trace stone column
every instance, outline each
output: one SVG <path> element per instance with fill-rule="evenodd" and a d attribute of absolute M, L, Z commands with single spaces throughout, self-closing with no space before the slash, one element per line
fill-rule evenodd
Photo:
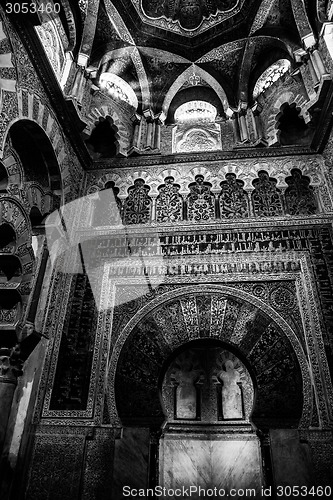
<path fill-rule="evenodd" d="M 146 147 L 148 148 L 152 148 L 153 140 L 153 121 L 150 119 L 148 119 L 147 122 L 147 130 L 146 143 Z"/>
<path fill-rule="evenodd" d="M 243 112 L 239 114 L 239 124 L 241 141 L 244 142 L 244 141 L 248 141 L 248 132 L 245 114 L 247 113 L 245 112 Z"/>
<path fill-rule="evenodd" d="M 319 83 L 320 79 L 317 74 L 314 68 L 311 58 L 309 56 L 309 60 L 308 58 L 307 63 L 309 70 L 313 83 L 314 86 L 317 86 Z"/>
<path fill-rule="evenodd" d="M 142 118 L 139 114 L 135 114 L 133 118 L 133 126 L 134 128 L 132 142 L 132 147 L 136 149 L 140 149 L 141 140 L 142 126 Z"/>
<path fill-rule="evenodd" d="M 150 108 L 145 110 L 144 109 L 143 114 L 147 125 L 146 130 L 146 134 L 144 147 L 152 149 L 154 146 L 154 115 L 151 109 Z"/>
<path fill-rule="evenodd" d="M 66 85 L 71 69 L 73 62 L 73 57 L 72 52 L 66 52 L 66 61 L 61 78 L 61 80 L 60 84 L 62 89 L 64 89 Z"/>
<path fill-rule="evenodd" d="M 159 150 L 160 150 L 161 146 L 161 128 L 165 121 L 166 117 L 163 111 L 160 112 L 154 116 L 155 129 L 154 142 L 154 149 Z"/>
<path fill-rule="evenodd" d="M 250 217 L 254 217 L 255 216 L 252 201 L 252 197 L 253 189 L 246 191 L 248 196 L 249 210 Z"/>
<path fill-rule="evenodd" d="M 160 150 L 161 140 L 161 121 L 157 118 L 155 121 L 155 130 L 154 145 L 154 149 L 156 149 Z"/>
<path fill-rule="evenodd" d="M 238 117 L 236 112 L 235 111 L 231 118 L 232 122 L 233 131 L 234 135 L 234 139 L 236 143 L 241 141 L 238 121 Z"/>
<path fill-rule="evenodd" d="M 261 144 L 267 144 L 267 142 L 264 137 L 264 133 L 260 116 L 260 114 L 262 110 L 262 106 L 258 103 L 257 103 L 251 108 L 252 112 L 252 115 L 253 125 L 255 140 L 256 144 L 259 140 Z"/>
<path fill-rule="evenodd" d="M 83 95 L 84 86 L 85 82 L 85 68 L 78 65 L 77 69 L 72 89 L 72 96 L 76 98 L 78 102 L 81 102 Z"/>
<path fill-rule="evenodd" d="M 154 222 L 156 219 L 156 196 L 151 196 L 152 200 L 151 215 L 151 222 Z"/>
<path fill-rule="evenodd" d="M 22 363 L 18 346 L 10 348 L 4 347 L 0 348 L 0 427 L 0 453 L 2 453 L 5 437 L 14 394 L 17 384 L 17 379 L 22 373 Z"/>
<path fill-rule="evenodd" d="M 320 80 L 322 76 L 327 75 L 327 72 L 322 60 L 321 55 L 318 49 L 314 49 L 311 54 L 311 51 L 310 53 L 310 57 L 312 61 L 314 68 L 315 71 L 318 76 Z"/>

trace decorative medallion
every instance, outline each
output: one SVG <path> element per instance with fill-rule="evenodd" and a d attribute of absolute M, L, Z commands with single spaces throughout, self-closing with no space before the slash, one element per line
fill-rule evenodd
<path fill-rule="evenodd" d="M 272 291 L 270 297 L 273 307 L 278 310 L 287 312 L 291 310 L 295 307 L 295 297 L 289 289 L 280 285 L 279 287 Z"/>
<path fill-rule="evenodd" d="M 245 0 L 180 0 L 176 1 L 172 0 L 131 0 L 134 6 L 141 19 L 145 22 L 156 27 L 162 28 L 189 36 L 202 32 L 215 26 L 239 13 L 244 4 Z"/>

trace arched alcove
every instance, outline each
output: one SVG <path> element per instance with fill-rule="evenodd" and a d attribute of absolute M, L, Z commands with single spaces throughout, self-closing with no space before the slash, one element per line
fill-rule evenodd
<path fill-rule="evenodd" d="M 55 192 L 61 189 L 61 178 L 58 164 L 54 150 L 47 136 L 40 126 L 30 120 L 23 119 L 16 122 L 10 128 L 9 134 L 13 147 L 17 153 L 22 164 L 25 177 L 25 181 L 33 181 L 37 182 L 44 188 L 50 189 Z"/>
<path fill-rule="evenodd" d="M 1 161 L 0 163 L 0 192 L 5 191 L 6 191 L 8 184 L 8 178 L 7 171 Z"/>
<path fill-rule="evenodd" d="M 303 377 L 296 354 L 288 338 L 274 320 L 262 310 L 239 298 L 212 292 L 207 294 L 195 293 L 191 296 L 183 296 L 161 304 L 148 314 L 134 327 L 122 348 L 118 362 L 115 377 L 115 396 L 118 415 L 124 425 L 135 425 L 142 424 L 160 427 L 166 418 L 160 396 L 161 378 L 164 374 L 161 368 L 176 350 L 191 341 L 203 339 L 223 342 L 228 350 L 236 349 L 239 357 L 246 361 L 248 366 L 257 379 L 257 394 L 252 415 L 253 423 L 258 427 L 280 426 L 297 427 L 303 412 Z M 238 331 L 237 317 L 248 312 L 248 320 L 244 322 L 242 330 Z M 270 361 L 266 362 L 268 352 Z"/>
<path fill-rule="evenodd" d="M 254 402 L 254 396 L 255 376 L 251 377 L 249 370 L 244 362 L 240 358 L 241 354 L 232 347 L 214 339 L 203 339 L 190 342 L 175 351 L 164 364 L 160 381 L 162 404 L 167 424 L 194 424 L 198 422 L 205 424 L 219 424 L 223 426 L 237 424 L 249 424 Z"/>
<path fill-rule="evenodd" d="M 281 110 L 277 117 L 276 127 L 279 131 L 279 141 L 281 145 L 302 144 L 308 144 L 310 141 L 314 131 L 310 124 L 306 124 L 303 117 L 300 116 L 300 108 L 297 108 L 295 103 L 290 104 L 286 103 L 281 106 Z"/>
<path fill-rule="evenodd" d="M 94 157 L 99 158 L 110 158 L 116 156 L 117 152 L 117 148 L 116 144 L 117 138 L 117 129 L 113 122 L 112 118 L 109 116 L 105 117 L 100 117 L 98 121 L 89 138 L 86 142 L 88 148 Z"/>
<path fill-rule="evenodd" d="M 263 483 L 263 476 L 269 469 L 270 451 L 266 450 L 260 437 L 275 429 L 282 429 L 281 435 L 287 435 L 298 427 L 302 417 L 310 405 L 309 374 L 304 369 L 304 354 L 300 354 L 298 342 L 287 328 L 283 330 L 276 318 L 253 298 L 240 294 L 218 291 L 218 287 L 204 291 L 193 287 L 186 292 L 187 287 L 165 300 L 160 298 L 149 311 L 130 327 L 121 349 L 116 345 L 115 350 L 119 355 L 115 370 L 115 403 L 120 420 L 125 429 L 119 450 L 126 450 L 131 446 L 130 456 L 133 460 L 138 446 L 147 452 L 147 466 L 155 471 L 157 459 L 160 467 L 155 479 L 160 486 L 172 488 L 196 484 L 201 486 L 244 487 L 260 488 Z M 155 434 L 159 436 L 157 445 Z"/>
<path fill-rule="evenodd" d="M 10 224 L 4 223 L 6 224 L 1 224 L 0 229 L 0 253 L 13 253 L 15 252 L 16 244 L 16 235 L 14 230 Z"/>
<path fill-rule="evenodd" d="M 19 258 L 15 256 L 11 255 L 0 255 L 0 284 L 7 283 L 19 282 L 22 274 L 22 267 Z"/>

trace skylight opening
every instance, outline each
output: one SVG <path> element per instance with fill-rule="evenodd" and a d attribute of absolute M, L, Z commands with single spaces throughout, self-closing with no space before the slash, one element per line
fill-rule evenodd
<path fill-rule="evenodd" d="M 180 123 L 193 122 L 197 123 L 200 122 L 214 122 L 217 114 L 217 110 L 213 105 L 208 102 L 204 101 L 194 100 L 185 103 L 179 106 L 175 112 L 174 118 L 176 123 Z"/>
<path fill-rule="evenodd" d="M 290 66 L 290 61 L 286 59 L 280 59 L 266 69 L 258 79 L 254 88 L 253 95 L 255 99 L 268 88 L 284 74 L 289 70 Z"/>
<path fill-rule="evenodd" d="M 101 89 L 105 89 L 112 98 L 119 101 L 125 102 L 132 106 L 136 109 L 138 105 L 138 100 L 135 93 L 129 84 L 121 78 L 115 74 L 106 72 L 100 76 L 99 82 Z"/>

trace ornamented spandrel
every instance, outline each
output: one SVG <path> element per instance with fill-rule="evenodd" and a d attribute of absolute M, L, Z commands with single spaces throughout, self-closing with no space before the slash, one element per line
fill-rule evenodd
<path fill-rule="evenodd" d="M 195 183 L 189 185 L 190 190 L 190 194 L 188 195 L 187 202 L 188 220 L 197 222 L 202 221 L 206 221 L 215 218 L 215 200 L 214 195 L 210 192 L 211 185 L 204 182 L 204 177 L 201 175 L 197 175 L 195 179 Z"/>
<path fill-rule="evenodd" d="M 174 183 L 174 177 L 167 177 L 165 180 L 165 184 L 159 188 L 159 194 L 156 201 L 156 214 L 157 222 L 172 222 L 182 220 L 182 211 L 183 203 L 181 195 L 179 194 L 179 190 L 180 186 Z"/>
<path fill-rule="evenodd" d="M 263 170 L 258 172 L 258 178 L 253 181 L 254 189 L 252 196 L 253 209 L 256 216 L 270 216 L 281 215 L 283 211 L 282 199 L 280 191 L 276 186 L 277 181 L 269 176 L 267 172 Z"/>
<path fill-rule="evenodd" d="M 226 180 L 220 183 L 221 188 L 221 192 L 219 196 L 220 212 L 222 218 L 236 218 L 249 217 L 248 197 L 246 192 L 243 189 L 244 182 L 236 179 L 235 174 L 229 172 L 226 176 Z"/>
<path fill-rule="evenodd" d="M 291 176 L 286 178 L 286 182 L 288 186 L 285 193 L 286 204 L 288 213 L 292 215 L 309 215 L 317 213 L 318 209 L 317 202 L 314 194 L 313 189 L 310 185 L 310 179 L 302 174 L 299 169 L 291 169 Z"/>
<path fill-rule="evenodd" d="M 150 187 L 146 185 L 142 179 L 136 179 L 133 186 L 129 189 L 128 196 L 124 203 L 123 216 L 123 220 L 124 224 L 136 224 L 145 223 L 149 222 L 150 218 L 150 214 L 152 201 L 148 194 Z"/>

